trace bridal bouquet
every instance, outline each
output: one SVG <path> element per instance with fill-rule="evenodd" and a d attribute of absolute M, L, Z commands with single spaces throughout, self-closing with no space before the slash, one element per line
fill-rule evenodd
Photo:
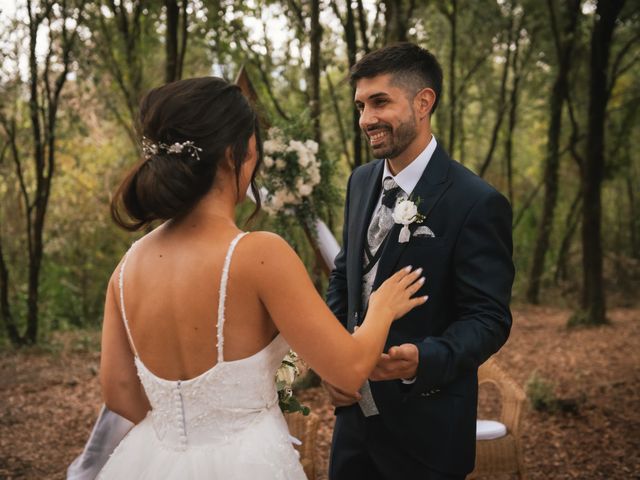
<path fill-rule="evenodd" d="M 260 182 L 263 187 L 263 210 L 284 226 L 291 220 L 308 224 L 321 217 L 320 210 L 333 203 L 338 197 L 337 193 L 329 180 L 333 166 L 325 160 L 317 142 L 310 139 L 298 140 L 306 136 L 288 127 L 287 131 L 274 127 L 268 130 L 267 138 L 264 142 L 264 162 Z"/>
<path fill-rule="evenodd" d="M 283 360 L 276 374 L 276 384 L 280 408 L 282 412 L 290 412 L 288 413 L 300 412 L 304 415 L 310 414 L 310 409 L 299 402 L 293 394 L 293 383 L 299 374 L 298 361 L 298 357 L 296 353 L 290 350 Z"/>

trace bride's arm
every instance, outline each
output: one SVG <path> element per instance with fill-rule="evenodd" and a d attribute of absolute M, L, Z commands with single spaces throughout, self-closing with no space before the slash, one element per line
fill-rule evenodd
<path fill-rule="evenodd" d="M 369 376 L 381 354 L 392 322 L 416 306 L 424 303 L 425 297 L 410 298 L 423 283 L 418 281 L 420 272 L 400 271 L 383 284 L 371 297 L 368 312 L 363 325 L 352 335 L 341 325 L 317 292 L 302 262 L 288 244 L 278 236 L 262 232 L 257 232 L 247 237 L 245 248 L 251 251 L 241 257 L 249 259 L 247 273 L 256 287 L 260 298 L 276 326 L 294 350 L 326 381 L 347 392 L 356 392 Z"/>
<path fill-rule="evenodd" d="M 102 335 L 100 378 L 104 402 L 109 409 L 136 424 L 142 420 L 150 409 L 150 405 L 137 375 L 134 358 L 120 313 L 116 297 L 117 287 L 117 275 L 113 274 L 107 290 Z"/>

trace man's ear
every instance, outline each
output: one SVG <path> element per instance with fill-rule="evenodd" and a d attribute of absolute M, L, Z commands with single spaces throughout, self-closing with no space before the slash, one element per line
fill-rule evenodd
<path fill-rule="evenodd" d="M 436 95 L 433 89 L 429 88 L 424 88 L 417 93 L 414 99 L 414 103 L 417 109 L 418 114 L 420 118 L 424 118 L 430 116 L 430 114 L 436 101 Z"/>

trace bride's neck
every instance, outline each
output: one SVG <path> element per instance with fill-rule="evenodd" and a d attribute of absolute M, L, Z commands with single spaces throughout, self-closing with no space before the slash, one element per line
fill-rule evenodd
<path fill-rule="evenodd" d="M 205 194 L 194 208 L 184 219 L 193 226 L 200 224 L 214 222 L 221 222 L 235 225 L 235 209 L 237 200 L 235 191 L 231 193 L 230 189 L 221 189 L 214 186 L 209 192 Z"/>

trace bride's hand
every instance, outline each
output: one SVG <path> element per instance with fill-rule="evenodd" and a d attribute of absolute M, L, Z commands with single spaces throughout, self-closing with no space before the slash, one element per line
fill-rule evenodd
<path fill-rule="evenodd" d="M 425 303 L 429 296 L 411 297 L 421 288 L 425 281 L 424 277 L 420 276 L 422 272 L 422 267 L 412 271 L 410 266 L 402 269 L 386 280 L 376 291 L 371 294 L 369 301 L 369 309 L 379 311 L 387 310 L 390 313 L 393 320 L 397 320 L 414 308 Z"/>

